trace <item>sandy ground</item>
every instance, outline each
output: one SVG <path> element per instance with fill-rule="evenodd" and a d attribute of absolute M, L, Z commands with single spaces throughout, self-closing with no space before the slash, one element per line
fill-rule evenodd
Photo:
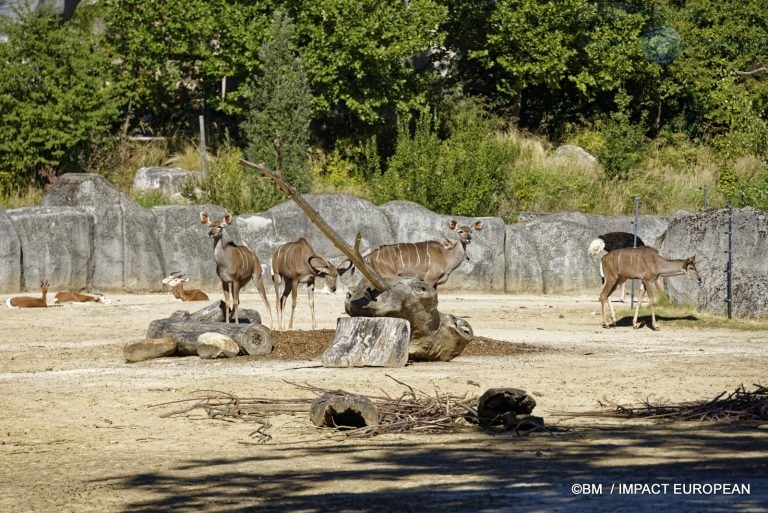
<path fill-rule="evenodd" d="M 661 319 L 662 331 L 625 327 L 601 330 L 596 297 L 454 295 L 441 293 L 440 310 L 466 318 L 478 335 L 531 346 L 537 350 L 515 356 L 461 356 L 451 362 L 411 364 L 403 368 L 323 368 L 318 359 L 284 361 L 251 357 L 212 361 L 191 357 L 170 357 L 129 365 L 122 359 L 123 344 L 144 338 L 149 322 L 180 309 L 196 310 L 206 303 L 182 303 L 165 294 L 112 296 L 113 305 L 71 305 L 43 310 L 0 310 L 0 512 L 277 511 L 310 512 L 438 511 L 443 512 L 554 511 L 768 511 L 768 422 L 722 425 L 692 423 L 661 425 L 644 420 L 621 420 L 569 415 L 564 413 L 611 409 L 610 404 L 631 405 L 644 400 L 680 402 L 710 399 L 740 385 L 767 384 L 768 332 L 702 328 L 696 320 L 674 323 Z M 163 417 L 184 401 L 214 390 L 246 397 L 311 398 L 297 383 L 370 395 L 402 395 L 403 388 L 396 379 L 428 393 L 477 394 L 480 387 L 516 387 L 528 391 L 537 401 L 535 412 L 555 431 L 522 437 L 510 432 L 469 427 L 450 433 L 399 433 L 363 439 L 338 439 L 311 425 L 306 414 L 282 414 L 271 417 L 271 442 L 256 444 L 251 423 L 208 418 L 200 409 L 181 416 Z M 332 329 L 343 310 L 343 294 L 317 296 L 318 328 Z M 301 296 L 295 327 L 309 329 L 307 300 Z M 264 311 L 257 294 L 245 294 L 243 305 Z"/>

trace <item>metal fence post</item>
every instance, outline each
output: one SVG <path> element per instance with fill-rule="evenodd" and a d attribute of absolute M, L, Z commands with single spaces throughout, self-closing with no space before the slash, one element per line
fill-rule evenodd
<path fill-rule="evenodd" d="M 728 229 L 727 233 L 728 239 L 728 246 L 727 253 L 728 255 L 726 269 L 725 268 L 726 276 L 726 290 L 727 296 L 726 298 L 728 319 L 732 319 L 732 308 L 733 304 L 732 289 L 732 277 L 733 273 L 732 262 L 732 234 L 733 230 L 732 227 L 732 205 L 729 201 L 728 210 Z"/>
<path fill-rule="evenodd" d="M 633 233 L 634 235 L 633 244 L 633 248 L 637 247 L 638 230 L 639 218 L 639 200 L 641 196 L 637 195 L 634 197 L 635 201 L 635 208 Z M 630 301 L 630 308 L 634 308 L 635 280 L 631 280 Z"/>

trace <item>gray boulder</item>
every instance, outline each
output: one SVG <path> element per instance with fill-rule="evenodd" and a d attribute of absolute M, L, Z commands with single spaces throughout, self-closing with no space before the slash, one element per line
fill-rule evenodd
<path fill-rule="evenodd" d="M 186 170 L 178 168 L 162 167 L 143 167 L 138 169 L 134 176 L 133 188 L 138 191 L 146 191 L 157 190 L 161 192 L 165 197 L 170 199 L 179 197 L 185 184 L 190 180 L 194 180 L 196 173 Z"/>
<path fill-rule="evenodd" d="M 556 150 L 554 155 L 556 159 L 568 160 L 583 164 L 590 166 L 598 165 L 598 159 L 579 146 L 573 145 L 561 145 Z"/>
<path fill-rule="evenodd" d="M 21 279 L 22 275 L 21 254 L 21 243 L 12 219 L 4 209 L 0 208 L 0 260 L 3 264 L 0 268 L 0 292 L 17 292 L 22 290 L 22 286 Z"/>
<path fill-rule="evenodd" d="M 22 289 L 36 289 L 41 281 L 46 280 L 50 283 L 51 289 L 87 290 L 91 288 L 94 270 L 93 259 L 93 234 L 94 228 L 93 217 L 82 210 L 71 207 L 29 207 L 9 211 L 8 214 L 13 221 L 21 243 L 23 276 Z"/>
<path fill-rule="evenodd" d="M 683 276 L 665 279 L 667 290 L 671 299 L 678 303 L 695 305 L 717 314 L 724 314 L 727 310 L 727 291 L 726 276 L 728 241 L 728 210 L 723 209 L 697 214 L 682 212 L 676 214 L 670 221 L 659 251 L 665 258 L 680 259 L 695 256 L 698 271 L 702 279 L 701 285 Z M 768 213 L 752 208 L 733 209 L 732 225 L 733 229 L 732 243 L 733 249 L 733 314 L 740 317 L 765 317 L 768 313 L 768 260 L 765 256 L 768 252 Z"/>
<path fill-rule="evenodd" d="M 535 217 L 521 225 L 512 225 L 505 227 L 508 238 L 505 245 L 507 286 L 506 292 L 560 293 L 593 289 L 600 292 L 599 259 L 588 254 L 588 247 L 591 241 L 601 234 L 612 231 L 633 231 L 634 217 L 626 216 L 598 216 L 579 213 L 559 213 Z M 657 246 L 666 227 L 664 219 L 648 216 L 640 216 L 638 224 L 638 236 L 648 245 Z"/>
<path fill-rule="evenodd" d="M 157 291 L 162 289 L 160 281 L 165 268 L 156 230 L 156 220 L 154 216 L 118 191 L 98 174 L 64 174 L 43 198 L 43 205 L 79 207 L 93 216 L 94 224 L 94 262 L 93 287 L 105 290 Z"/>

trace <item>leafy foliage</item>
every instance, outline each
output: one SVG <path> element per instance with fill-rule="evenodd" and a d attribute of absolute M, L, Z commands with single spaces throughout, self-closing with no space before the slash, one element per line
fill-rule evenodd
<path fill-rule="evenodd" d="M 309 192 L 312 182 L 312 176 L 309 166 L 308 155 L 312 97 L 301 60 L 292 42 L 293 23 L 280 13 L 276 12 L 269 37 L 260 50 L 260 56 L 263 68 L 262 73 L 257 76 L 249 93 L 250 107 L 242 129 L 249 143 L 245 151 L 248 160 L 258 163 L 266 163 L 270 168 L 280 171 L 288 182 L 300 192 Z M 278 163 L 274 146 L 275 139 L 280 140 L 280 153 L 282 161 Z"/>
<path fill-rule="evenodd" d="M 473 216 L 493 215 L 502 202 L 506 183 L 504 167 L 507 162 L 515 157 L 515 148 L 499 140 L 495 134 L 496 125 L 484 116 L 480 106 L 472 102 L 466 102 L 448 116 L 442 128 L 437 115 L 424 110 L 419 117 L 401 123 L 395 153 L 389 161 L 389 167 L 380 178 L 374 181 L 374 199 L 379 202 L 395 199 L 409 199 L 439 213 Z M 440 129 L 448 134 L 444 138 L 439 135 Z M 410 127 L 413 122 L 415 129 L 411 132 Z"/>
<path fill-rule="evenodd" d="M 12 23 L 9 18 L 0 17 L 0 28 L 8 40 L 0 45 L 0 123 L 3 128 L 0 132 L 0 193 L 4 195 L 17 188 L 26 188 L 30 182 L 42 179 L 43 172 L 55 175 L 64 170 L 76 169 L 81 156 L 107 140 L 118 113 L 118 97 L 122 89 L 110 81 L 107 56 L 99 38 L 90 32 L 90 21 L 87 17 L 77 18 L 66 24 L 61 24 L 58 17 L 52 14 L 21 12 L 18 21 Z"/>

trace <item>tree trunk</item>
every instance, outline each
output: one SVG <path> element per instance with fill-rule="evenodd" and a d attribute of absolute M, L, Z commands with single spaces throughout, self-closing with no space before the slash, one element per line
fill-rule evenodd
<path fill-rule="evenodd" d="M 191 321 L 167 319 L 159 319 L 152 322 L 149 326 L 147 334 L 147 339 L 164 338 L 174 340 L 177 344 L 179 355 L 197 355 L 198 338 L 201 334 L 209 332 L 219 333 L 228 336 L 235 341 L 243 353 L 250 355 L 262 355 L 269 354 L 273 348 L 272 335 L 270 330 L 260 324 L 255 324 Z"/>

